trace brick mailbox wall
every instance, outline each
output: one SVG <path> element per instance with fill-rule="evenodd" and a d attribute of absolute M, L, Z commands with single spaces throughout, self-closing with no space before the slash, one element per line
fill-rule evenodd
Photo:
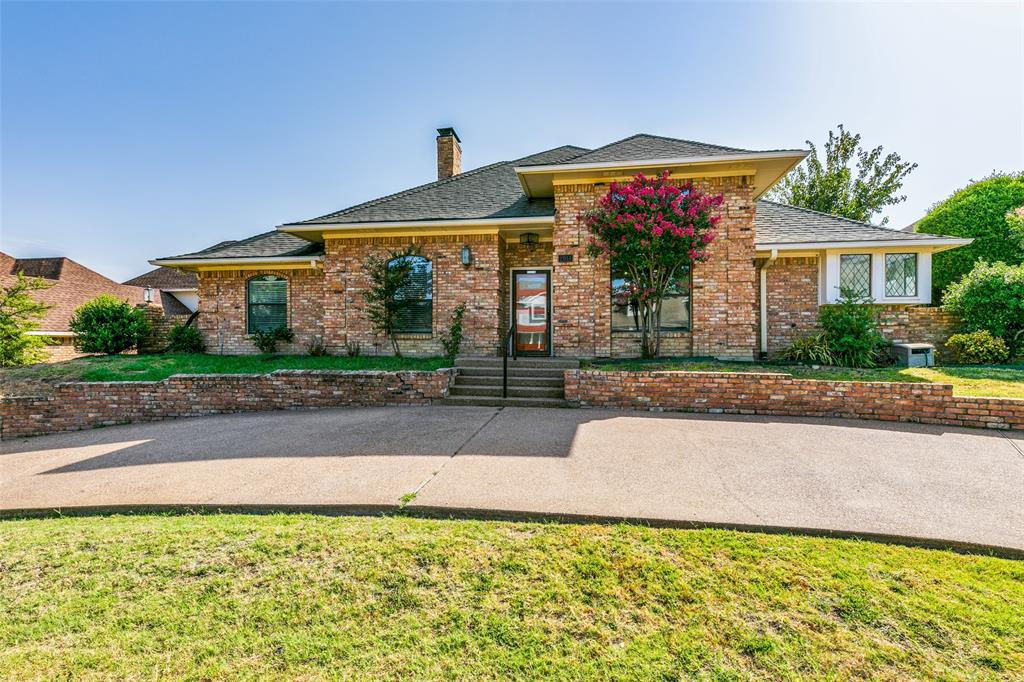
<path fill-rule="evenodd" d="M 623 409 L 660 409 L 690 412 L 850 418 L 987 428 L 1024 430 L 1024 399 L 969 397 L 954 396 L 950 385 L 920 383 L 852 382 L 799 379 L 786 374 L 763 373 L 667 372 L 609 372 L 589 370 L 566 371 L 565 391 L 566 399 L 581 406 Z"/>
<path fill-rule="evenodd" d="M 90 428 L 98 426 L 237 412 L 378 405 L 425 405 L 446 395 L 455 370 L 443 369 L 436 371 L 366 371 L 280 370 L 269 374 L 207 375 L 177 375 L 158 382 L 80 382 L 60 384 L 50 396 L 0 398 L 0 439 Z"/>

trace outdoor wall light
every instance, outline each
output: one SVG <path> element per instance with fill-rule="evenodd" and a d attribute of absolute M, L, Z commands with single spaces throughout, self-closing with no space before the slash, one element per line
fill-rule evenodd
<path fill-rule="evenodd" d="M 539 235 L 536 233 L 529 232 L 525 233 L 522 233 L 519 240 L 521 244 L 525 244 L 530 251 L 534 250 L 539 243 Z"/>
<path fill-rule="evenodd" d="M 144 288 L 144 301 L 147 303 L 153 303 L 153 292 L 152 288 L 148 286 Z"/>
<path fill-rule="evenodd" d="M 470 247 L 468 245 L 464 245 L 461 250 L 461 262 L 463 266 L 467 266 L 471 265 L 472 261 L 472 255 Z"/>

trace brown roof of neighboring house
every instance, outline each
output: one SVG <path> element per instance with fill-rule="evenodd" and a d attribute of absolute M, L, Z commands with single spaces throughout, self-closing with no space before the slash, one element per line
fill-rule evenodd
<path fill-rule="evenodd" d="M 102 294 L 110 294 L 134 304 L 144 303 L 144 291 L 141 287 L 122 285 L 66 257 L 42 258 L 14 258 L 0 251 L 0 285 L 7 286 L 16 279 L 19 272 L 27 276 L 43 278 L 51 284 L 49 288 L 32 292 L 33 297 L 51 307 L 41 322 L 40 331 L 55 332 L 67 332 L 69 322 L 75 310 L 84 303 Z M 161 305 L 159 297 L 154 297 L 154 305 Z"/>
<path fill-rule="evenodd" d="M 167 267 L 159 267 L 122 283 L 125 285 L 144 287 L 166 290 L 185 289 L 198 289 L 198 278 L 195 272 L 187 272 Z"/>

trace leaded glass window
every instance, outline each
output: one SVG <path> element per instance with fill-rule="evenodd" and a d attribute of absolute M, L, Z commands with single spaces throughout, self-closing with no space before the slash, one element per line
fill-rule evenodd
<path fill-rule="evenodd" d="M 913 253 L 885 254 L 885 289 L 887 297 L 912 297 L 917 295 L 917 254 Z"/>
<path fill-rule="evenodd" d="M 839 278 L 840 292 L 857 297 L 871 298 L 871 254 L 841 254 L 840 259 Z"/>

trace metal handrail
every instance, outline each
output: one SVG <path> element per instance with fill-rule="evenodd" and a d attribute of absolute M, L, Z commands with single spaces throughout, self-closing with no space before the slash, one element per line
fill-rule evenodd
<path fill-rule="evenodd" d="M 514 361 L 517 357 L 515 344 L 512 341 L 516 326 L 514 321 L 506 333 L 503 345 L 503 377 L 502 398 L 508 398 L 508 357 L 511 352 Z"/>

